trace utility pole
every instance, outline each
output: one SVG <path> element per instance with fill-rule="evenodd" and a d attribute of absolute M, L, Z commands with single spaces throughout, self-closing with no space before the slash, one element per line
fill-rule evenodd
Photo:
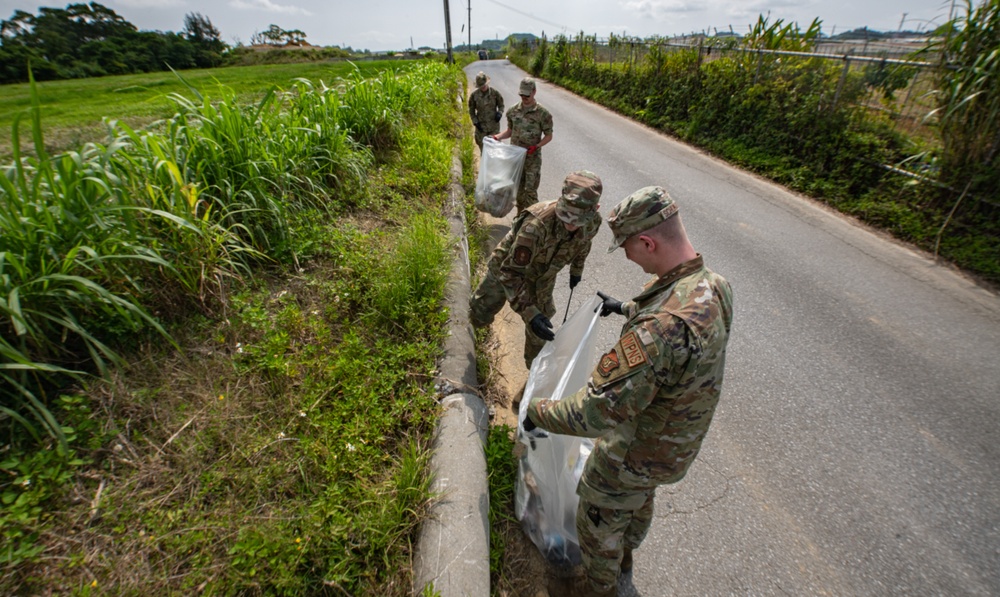
<path fill-rule="evenodd" d="M 445 19 L 446 41 L 446 51 L 447 55 L 446 60 L 449 64 L 454 63 L 454 59 L 452 51 L 451 33 L 450 24 L 450 13 L 448 0 L 444 0 L 444 13 Z"/>
<path fill-rule="evenodd" d="M 471 0 L 468 0 L 468 42 L 469 48 L 471 51 Z"/>

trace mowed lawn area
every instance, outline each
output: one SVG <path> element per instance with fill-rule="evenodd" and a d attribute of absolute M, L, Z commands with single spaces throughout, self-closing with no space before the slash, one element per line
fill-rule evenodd
<path fill-rule="evenodd" d="M 88 141 L 105 141 L 107 132 L 103 119 L 119 120 L 133 128 L 140 128 L 176 112 L 175 105 L 170 99 L 170 94 L 180 94 L 190 99 L 196 98 L 189 85 L 210 98 L 221 85 L 232 89 L 241 101 L 250 102 L 261 97 L 271 88 L 289 89 L 296 78 L 302 78 L 332 86 L 341 78 L 352 76 L 356 72 L 366 78 L 388 69 L 401 68 L 404 63 L 397 61 L 330 62 L 264 65 L 215 68 L 94 78 L 38 82 L 37 86 L 42 112 L 42 126 L 47 148 L 51 151 L 67 149 Z M 13 121 L 21 114 L 20 133 L 22 151 L 31 151 L 29 112 L 31 104 L 30 84 L 0 85 L 0 129 L 7 134 L 0 134 L 0 163 L 9 163 L 12 155 Z"/>

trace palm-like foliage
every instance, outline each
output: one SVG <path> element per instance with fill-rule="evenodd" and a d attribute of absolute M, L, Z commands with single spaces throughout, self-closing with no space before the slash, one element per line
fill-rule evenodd
<path fill-rule="evenodd" d="M 340 203 L 333 197 L 358 193 L 375 150 L 386 150 L 398 142 L 405 118 L 436 92 L 448 69 L 442 65 L 423 65 L 403 74 L 387 73 L 369 81 L 356 76 L 337 89 L 298 80 L 288 93 L 270 90 L 256 106 L 241 105 L 230 90 L 211 101 L 192 88 L 194 100 L 175 94 L 178 114 L 153 132 L 138 132 L 116 122 L 111 125 L 113 140 L 108 146 L 93 144 L 52 157 L 45 152 L 37 90 L 33 88 L 31 119 L 35 158 L 16 154 L 0 180 L 0 411 L 39 439 L 45 434 L 64 441 L 62 430 L 46 406 L 51 390 L 94 369 L 101 373 L 118 358 L 108 339 L 148 329 L 167 335 L 153 313 L 164 314 L 188 304 L 208 305 L 223 298 L 228 281 L 249 275 L 260 260 L 288 259 L 289 214 L 304 209 L 334 210 Z M 19 152 L 18 121 L 14 120 L 12 147 Z"/>
<path fill-rule="evenodd" d="M 995 191 L 1000 183 L 1000 88 L 1000 0 L 986 0 L 974 9 L 970 0 L 966 0 L 966 14 L 951 21 L 942 29 L 942 42 L 931 46 L 930 50 L 940 52 L 943 65 L 939 72 L 937 89 L 934 93 L 937 107 L 931 115 L 937 118 L 942 144 L 940 164 L 942 182 L 960 188 L 965 188 L 971 183 L 970 190 Z"/>

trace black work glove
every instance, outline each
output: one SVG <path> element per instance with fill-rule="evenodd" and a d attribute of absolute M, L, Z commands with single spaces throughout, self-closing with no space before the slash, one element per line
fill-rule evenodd
<path fill-rule="evenodd" d="M 533 333 L 540 338 L 547 341 L 550 341 L 554 339 L 555 335 L 552 329 L 552 323 L 544 314 L 539 313 L 530 321 L 530 327 Z"/>
<path fill-rule="evenodd" d="M 615 313 L 621 315 L 623 314 L 623 303 L 599 291 L 596 294 L 602 299 L 603 303 L 600 307 L 601 311 L 601 317 L 605 317 L 611 313 Z"/>
<path fill-rule="evenodd" d="M 502 118 L 502 111 L 498 110 L 497 110 L 495 114 L 495 122 L 500 122 L 500 121 Z"/>
<path fill-rule="evenodd" d="M 531 450 L 537 449 L 536 439 L 548 438 L 548 433 L 544 430 L 540 428 L 531 420 L 530 415 L 526 415 L 519 433 L 519 439 L 523 441 L 526 438 Z"/>
<path fill-rule="evenodd" d="M 569 278 L 569 286 L 571 290 L 575 288 L 582 280 L 582 276 L 578 276 L 570 275 Z"/>

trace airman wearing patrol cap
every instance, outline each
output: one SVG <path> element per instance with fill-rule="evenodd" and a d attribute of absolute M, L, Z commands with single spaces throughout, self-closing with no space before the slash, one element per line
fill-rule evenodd
<path fill-rule="evenodd" d="M 535 100 L 537 89 L 535 80 L 528 76 L 519 83 L 519 95 L 522 100 L 507 112 L 507 128 L 503 133 L 493 136 L 495 140 L 511 139 L 511 144 L 526 148 L 527 152 L 521 178 L 517 192 L 516 203 L 519 214 L 530 205 L 538 201 L 537 192 L 540 182 L 541 167 L 542 163 L 541 148 L 552 140 L 553 120 L 550 112 Z"/>
<path fill-rule="evenodd" d="M 512 310 L 521 316 L 526 325 L 524 356 L 526 367 L 530 370 L 531 363 L 546 342 L 554 337 L 550 319 L 556 312 L 553 295 L 556 276 L 566 265 L 570 265 L 569 285 L 572 289 L 581 281 L 586 259 L 601 224 L 598 204 L 603 188 L 600 178 L 592 172 L 582 170 L 571 173 L 565 178 L 560 198 L 530 206 L 514 218 L 511 229 L 492 253 L 485 276 L 470 300 L 470 318 L 473 326 L 482 327 L 490 324 L 506 302 L 510 303 Z"/>
<path fill-rule="evenodd" d="M 489 77 L 480 70 L 475 77 L 476 88 L 470 96 L 468 104 L 469 114 L 475 129 L 475 141 L 482 151 L 482 140 L 484 136 L 497 134 L 500 130 L 500 123 L 504 110 L 504 101 L 502 95 L 496 90 L 489 86 Z"/>
<path fill-rule="evenodd" d="M 707 268 L 686 235 L 676 204 L 666 189 L 656 186 L 638 190 L 614 208 L 608 220 L 614 238 L 608 252 L 623 246 L 627 258 L 655 276 L 637 297 L 624 304 L 602 293 L 602 315 L 617 313 L 627 317 L 618 343 L 600 358 L 586 387 L 559 402 L 536 396 L 531 401 L 522 431 L 534 437 L 540 428 L 554 433 L 597 438 L 576 490 L 580 498 L 576 522 L 585 573 L 562 591 L 582 597 L 615 597 L 618 577 L 632 569 L 632 551 L 641 545 L 652 520 L 654 492 L 659 485 L 680 482 L 697 456 L 707 432 L 721 393 L 727 344 L 733 317 L 732 291 L 727 281 Z"/>

